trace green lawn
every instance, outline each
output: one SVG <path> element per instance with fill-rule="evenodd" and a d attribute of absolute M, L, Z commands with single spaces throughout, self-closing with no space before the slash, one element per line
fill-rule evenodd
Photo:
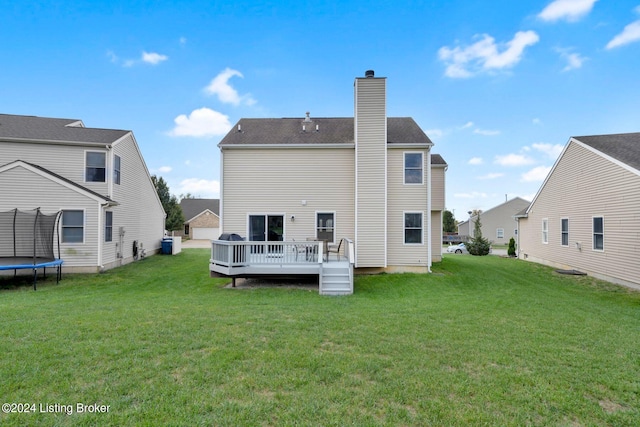
<path fill-rule="evenodd" d="M 314 291 L 287 288 L 225 289 L 222 280 L 208 278 L 208 250 L 189 249 L 176 256 L 158 256 L 99 275 L 65 275 L 58 286 L 53 279 L 40 281 L 37 292 L 26 286 L 0 290 L 0 402 L 36 404 L 36 413 L 0 413 L 0 425 L 234 425 L 489 425 L 636 426 L 640 424 L 640 294 L 586 277 L 561 276 L 546 267 L 518 260 L 495 257 L 449 256 L 428 275 L 409 274 L 356 277 L 354 296 L 325 298 Z M 110 405 L 107 413 L 76 413 L 76 403 Z M 55 405 L 73 405 L 73 413 L 39 413 L 41 405 L 55 411 Z"/>

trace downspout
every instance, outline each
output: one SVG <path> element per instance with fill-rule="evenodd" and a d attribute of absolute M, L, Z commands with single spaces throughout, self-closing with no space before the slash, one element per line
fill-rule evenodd
<path fill-rule="evenodd" d="M 427 271 L 431 274 L 432 258 L 432 215 L 431 211 L 432 209 L 431 173 L 431 146 L 429 146 L 427 150 L 427 258 Z"/>

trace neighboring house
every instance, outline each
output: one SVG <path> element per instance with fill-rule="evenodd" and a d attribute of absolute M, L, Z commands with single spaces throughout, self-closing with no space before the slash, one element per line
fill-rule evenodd
<path fill-rule="evenodd" d="M 219 215 L 219 199 L 208 199 L 186 198 L 179 201 L 185 218 L 183 236 L 193 239 L 207 239 L 211 240 L 216 239 L 220 236 Z"/>
<path fill-rule="evenodd" d="M 527 210 L 519 219 L 519 235 L 518 254 L 520 258 L 553 266 L 560 269 L 577 270 L 613 282 L 640 288 L 640 133 L 572 137 L 567 144 Z"/>
<path fill-rule="evenodd" d="M 301 241 L 317 239 L 337 244 L 344 238 L 351 239 L 355 249 L 354 267 L 374 271 L 412 270 L 428 271 L 433 261 L 440 261 L 442 257 L 442 214 L 445 204 L 445 172 L 448 166 L 440 155 L 430 153 L 433 143 L 411 117 L 386 117 L 386 78 L 376 78 L 370 70 L 364 78 L 355 78 L 355 117 L 339 118 L 311 118 L 308 112 L 305 118 L 241 119 L 219 144 L 222 161 L 221 188 L 221 230 L 225 233 L 237 233 L 251 241 Z"/>
<path fill-rule="evenodd" d="M 86 128 L 81 120 L 0 114 L 0 212 L 13 209 L 29 210 L 40 207 L 45 214 L 62 210 L 59 230 L 64 271 L 95 272 L 121 265 L 131 261 L 140 254 L 141 247 L 148 255 L 160 249 L 163 236 L 165 214 L 132 132 L 124 130 Z"/>
<path fill-rule="evenodd" d="M 511 238 L 517 239 L 517 224 L 516 215 L 529 206 L 530 202 L 519 197 L 516 197 L 479 214 L 482 235 L 494 244 L 508 244 Z M 476 215 L 458 225 L 458 234 L 471 237 L 474 237 L 475 226 L 478 216 Z"/>

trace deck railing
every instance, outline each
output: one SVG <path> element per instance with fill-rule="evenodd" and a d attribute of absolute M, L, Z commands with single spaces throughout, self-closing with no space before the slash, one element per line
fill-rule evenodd
<path fill-rule="evenodd" d="M 313 264 L 322 263 L 323 257 L 323 243 L 318 241 L 289 241 L 285 242 L 271 241 L 260 242 L 252 241 L 228 241 L 214 240 L 212 243 L 211 264 L 229 267 L 238 267 L 250 265 L 260 265 Z"/>

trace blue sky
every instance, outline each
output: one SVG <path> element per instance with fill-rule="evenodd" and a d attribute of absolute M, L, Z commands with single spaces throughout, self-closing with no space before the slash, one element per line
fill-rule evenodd
<path fill-rule="evenodd" d="M 387 79 L 387 115 L 413 117 L 435 143 L 434 150 L 448 161 L 446 205 L 462 221 L 470 209 L 487 209 L 516 196 L 531 199 L 570 136 L 640 132 L 640 0 L 444 1 L 213 1 L 125 1 L 91 2 L 57 1 L 19 2 L 0 0 L 0 64 L 0 111 L 4 113 L 82 119 L 87 127 L 132 129 L 151 173 L 164 177 L 174 195 L 189 193 L 203 197 L 218 197 L 220 164 L 217 143 L 241 117 L 303 117 L 308 110 L 312 117 L 353 117 L 353 80 L 369 68 Z"/>

